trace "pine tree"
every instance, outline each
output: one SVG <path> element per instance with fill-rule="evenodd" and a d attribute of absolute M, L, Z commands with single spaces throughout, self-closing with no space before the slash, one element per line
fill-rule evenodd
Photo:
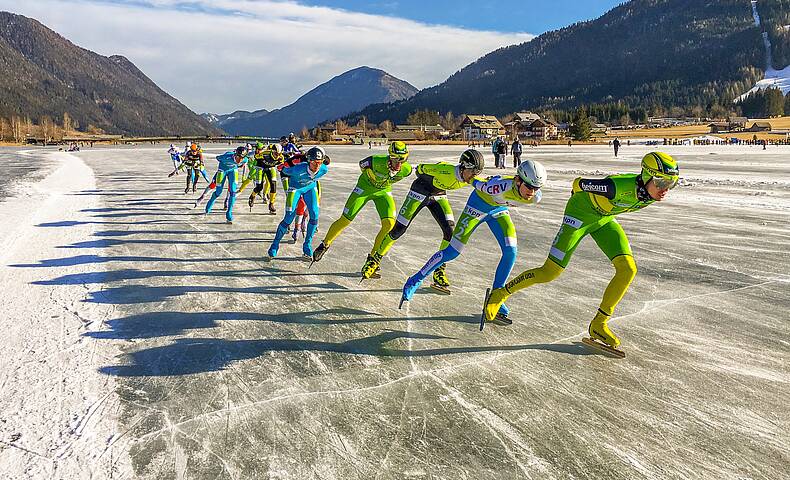
<path fill-rule="evenodd" d="M 578 108 L 573 124 L 570 129 L 571 136 L 576 140 L 585 141 L 591 139 L 592 130 L 592 126 L 586 110 L 583 108 Z"/>

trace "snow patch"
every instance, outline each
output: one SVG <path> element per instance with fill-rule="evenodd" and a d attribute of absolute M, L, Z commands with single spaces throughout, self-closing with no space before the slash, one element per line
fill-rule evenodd
<path fill-rule="evenodd" d="M 790 91 L 790 65 L 781 70 L 769 69 L 766 71 L 764 79 L 757 82 L 754 87 L 736 99 L 736 102 L 740 101 L 750 94 L 762 90 L 770 88 L 777 88 L 781 90 L 783 95 L 787 95 Z"/>

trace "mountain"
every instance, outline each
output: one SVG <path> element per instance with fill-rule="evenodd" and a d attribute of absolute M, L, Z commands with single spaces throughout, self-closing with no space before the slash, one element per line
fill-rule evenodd
<path fill-rule="evenodd" d="M 224 114 L 202 113 L 200 116 L 210 123 L 219 128 L 223 128 L 223 125 L 228 122 L 243 119 L 247 120 L 261 117 L 269 113 L 270 111 L 263 109 L 252 112 L 239 110 L 229 114 Z"/>
<path fill-rule="evenodd" d="M 371 104 L 391 102 L 410 98 L 418 91 L 415 87 L 381 70 L 363 66 L 346 72 L 313 89 L 288 106 L 269 112 L 262 116 L 232 119 L 221 123 L 222 129 L 232 134 L 259 135 L 276 137 L 291 132 L 298 132 L 304 127 L 311 128 L 322 122 L 340 117 L 359 110 Z"/>
<path fill-rule="evenodd" d="M 762 78 L 764 66 L 761 29 L 755 25 L 750 2 L 742 0 L 631 0 L 616 7 L 599 18 L 545 33 L 525 43 L 499 49 L 486 55 L 457 72 L 441 84 L 424 90 L 408 100 L 387 105 L 373 105 L 346 119 L 352 121 L 364 114 L 372 123 L 386 120 L 403 121 L 409 113 L 423 109 L 460 113 L 481 113 L 501 115 L 523 110 L 568 110 L 583 104 L 619 104 L 641 109 L 642 114 L 672 112 L 672 108 L 687 110 L 695 107 L 707 110 L 718 104 L 732 106 L 732 101 Z M 787 19 L 786 0 L 759 0 L 760 8 L 772 12 L 785 11 L 773 17 Z M 773 58 L 787 58 L 783 50 Z"/>
<path fill-rule="evenodd" d="M 0 118 L 14 116 L 29 117 L 36 121 L 47 115 L 60 123 L 65 112 L 84 129 L 90 126 L 98 127 L 108 133 L 131 135 L 197 135 L 216 134 L 221 132 L 162 90 L 129 60 L 117 55 L 106 57 L 76 46 L 34 19 L 0 11 Z"/>

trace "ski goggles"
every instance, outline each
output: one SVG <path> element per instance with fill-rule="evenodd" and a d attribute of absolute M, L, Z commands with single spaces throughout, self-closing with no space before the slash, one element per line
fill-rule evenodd
<path fill-rule="evenodd" d="M 678 177 L 661 177 L 657 176 L 653 177 L 653 181 L 656 187 L 660 190 L 668 190 L 672 189 L 677 185 L 678 181 Z"/>

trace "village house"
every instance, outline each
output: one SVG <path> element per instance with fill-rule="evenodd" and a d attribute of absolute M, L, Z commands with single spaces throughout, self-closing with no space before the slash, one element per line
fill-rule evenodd
<path fill-rule="evenodd" d="M 495 116 L 485 115 L 466 115 L 461 123 L 459 128 L 463 134 L 464 140 L 483 140 L 490 139 L 494 137 L 507 134 L 505 128 Z"/>
<path fill-rule="evenodd" d="M 555 140 L 560 138 L 560 132 L 557 123 L 547 119 L 537 119 L 530 125 L 529 130 L 533 139 L 545 141 L 548 140 Z"/>
<path fill-rule="evenodd" d="M 531 124 L 535 121 L 540 119 L 540 115 L 530 112 L 520 112 L 515 114 L 514 118 L 512 121 L 505 124 L 506 129 L 512 139 L 518 136 L 530 136 L 526 132 L 528 131 Z"/>
<path fill-rule="evenodd" d="M 759 122 L 754 122 L 748 131 L 753 132 L 768 132 L 772 131 L 772 126 L 770 122 L 761 122 L 757 121 Z"/>

